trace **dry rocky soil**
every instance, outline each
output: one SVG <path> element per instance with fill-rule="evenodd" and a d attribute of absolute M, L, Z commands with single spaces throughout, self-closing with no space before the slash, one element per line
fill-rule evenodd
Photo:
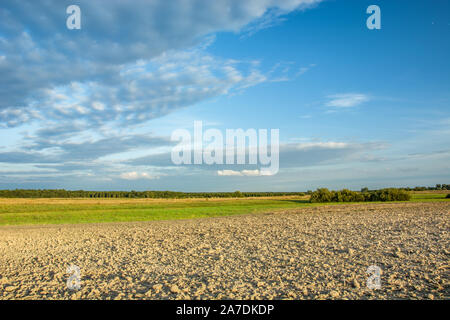
<path fill-rule="evenodd" d="M 426 203 L 360 204 L 327 206 L 299 209 L 276 213 L 186 220 L 127 223 L 0 227 L 0 299 L 324 299 L 449 299 L 449 224 L 450 202 L 430 202 Z M 380 267 L 381 289 L 367 288 L 367 279 L 377 277 L 366 272 L 370 265 Z M 80 268 L 80 290 L 70 290 L 67 283 L 70 276 L 73 281 L 68 284 L 73 288 L 77 275 L 67 270 L 71 264 Z"/>

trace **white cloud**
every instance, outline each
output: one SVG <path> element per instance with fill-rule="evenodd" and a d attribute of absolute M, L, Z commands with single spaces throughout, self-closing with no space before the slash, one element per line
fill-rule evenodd
<path fill-rule="evenodd" d="M 116 120 L 125 125 L 141 123 L 162 116 L 180 108 L 189 106 L 205 100 L 248 88 L 269 80 L 270 76 L 263 73 L 255 64 L 224 59 L 210 55 L 198 47 L 187 51 L 166 53 L 157 58 L 145 60 L 123 66 L 118 77 L 112 83 L 93 81 L 83 83 L 73 82 L 69 85 L 46 90 L 39 104 L 33 108 L 44 114 L 43 119 L 82 119 L 96 126 Z"/>
<path fill-rule="evenodd" d="M 217 173 L 220 176 L 257 176 L 264 175 L 257 169 L 253 170 L 243 170 L 239 171 L 231 170 L 218 170 Z"/>
<path fill-rule="evenodd" d="M 312 68 L 316 66 L 316 64 L 310 64 L 309 66 L 305 67 L 301 67 L 298 71 L 296 75 L 297 76 L 298 76 L 302 75 L 308 71 Z"/>
<path fill-rule="evenodd" d="M 217 173 L 219 176 L 242 176 L 242 173 L 240 171 L 228 170 L 218 170 Z"/>
<path fill-rule="evenodd" d="M 144 172 L 138 172 L 134 171 L 132 172 L 122 173 L 120 176 L 121 179 L 130 180 L 148 179 L 149 180 L 157 179 L 159 178 L 158 176 L 154 176 L 148 173 Z"/>
<path fill-rule="evenodd" d="M 336 142 L 330 141 L 332 142 L 311 142 L 299 143 L 295 145 L 295 148 L 299 150 L 306 149 L 314 148 L 333 149 L 337 149 L 349 147 L 349 144 L 344 142 Z"/>
<path fill-rule="evenodd" d="M 41 3 L 31 0 L 2 0 L 0 11 L 0 75 L 0 111 L 10 108 L 21 109 L 24 115 L 37 109 L 42 110 L 48 107 L 47 91 L 69 87 L 73 82 L 92 90 L 84 99 L 88 106 L 65 108 L 58 115 L 75 118 L 80 114 L 84 116 L 97 112 L 112 114 L 124 104 L 124 108 L 135 109 L 135 105 L 129 106 L 128 102 L 143 98 L 137 109 L 141 109 L 150 101 L 148 114 L 129 115 L 128 120 L 144 120 L 165 114 L 180 106 L 190 105 L 206 98 L 227 92 L 231 84 L 244 88 L 266 81 L 268 77 L 255 68 L 244 74 L 236 65 L 227 71 L 224 65 L 219 76 L 215 74 L 224 62 L 206 55 L 200 55 L 191 68 L 163 70 L 171 67 L 157 60 L 167 54 L 175 61 L 193 59 L 192 52 L 185 52 L 198 45 L 201 50 L 205 50 L 217 32 L 242 32 L 247 25 L 263 20 L 264 27 L 271 26 L 270 21 L 295 10 L 307 8 L 322 0 L 251 0 L 247 1 L 225 0 L 221 1 L 199 0 L 194 1 L 134 0 L 132 8 L 121 0 L 109 0 L 107 5 L 100 1 L 80 0 L 76 2 L 82 9 L 82 33 L 64 32 L 64 16 L 66 1 L 49 0 Z M 28 122 L 29 117 L 17 116 L 10 112 L 0 115 L 0 125 L 15 126 Z M 132 66 L 138 61 L 151 62 L 153 66 L 160 64 L 162 68 L 149 70 L 148 66 L 137 63 L 132 71 L 137 77 L 147 75 L 149 79 L 138 78 L 136 83 L 123 71 L 122 66 Z M 143 85 L 155 83 L 161 85 L 142 98 Z M 117 105 L 115 109 L 107 110 L 102 106 Z M 160 110 L 153 111 L 156 101 Z M 178 91 L 169 93 L 171 87 Z M 184 97 L 179 97 L 178 93 L 185 93 Z"/>
<path fill-rule="evenodd" d="M 261 175 L 260 170 L 256 169 L 254 170 L 243 170 L 241 171 L 244 176 L 257 176 Z"/>
<path fill-rule="evenodd" d="M 172 51 L 148 60 L 144 59 L 120 66 L 117 74 L 108 81 L 97 80 L 87 81 L 73 81 L 66 85 L 47 88 L 39 94 L 39 100 L 34 101 L 26 109 L 20 108 L 0 110 L 0 126 L 15 126 L 34 119 L 46 119 L 60 122 L 64 120 L 71 122 L 75 118 L 86 123 L 87 127 L 96 128 L 115 121 L 118 126 L 127 126 L 140 123 L 163 116 L 176 110 L 219 96 L 241 92 L 247 88 L 286 77 L 290 66 L 283 69 L 276 67 L 264 72 L 261 65 L 250 61 L 241 61 L 220 58 L 207 53 L 200 45 L 185 51 Z"/>
<path fill-rule="evenodd" d="M 370 98 L 368 95 L 359 93 L 348 93 L 344 94 L 339 94 L 327 96 L 330 100 L 326 103 L 326 106 L 330 107 L 343 108 L 349 108 L 354 107 L 370 100 Z"/>

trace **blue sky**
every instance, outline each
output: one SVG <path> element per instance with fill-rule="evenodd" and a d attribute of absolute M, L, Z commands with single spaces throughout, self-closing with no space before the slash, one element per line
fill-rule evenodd
<path fill-rule="evenodd" d="M 448 182 L 450 178 L 450 7 L 449 1 L 280 0 L 228 1 L 134 1 L 132 7 L 119 0 L 103 1 L 16 1 L 2 0 L 0 9 L 0 188 L 56 188 L 98 190 L 257 191 L 302 191 L 319 187 L 344 188 L 431 185 Z M 206 128 L 229 129 L 280 129 L 280 171 L 273 176 L 219 175 L 222 169 L 242 172 L 247 167 L 174 166 L 169 153 L 175 143 L 169 139 L 174 129 L 192 130 L 194 120 L 201 120 Z M 67 30 L 65 9 L 72 4 L 80 5 L 82 21 L 82 30 Z M 381 30 L 368 30 L 366 8 L 374 3 L 381 8 Z"/>

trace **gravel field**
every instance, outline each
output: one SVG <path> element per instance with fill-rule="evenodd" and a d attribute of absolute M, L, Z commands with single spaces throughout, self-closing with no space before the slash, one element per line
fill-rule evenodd
<path fill-rule="evenodd" d="M 288 299 L 450 299 L 449 282 L 449 224 L 450 202 L 429 202 L 424 203 L 370 204 L 339 205 L 297 209 L 284 212 L 191 220 L 73 225 L 0 227 L 0 299 Z M 366 287 L 367 267 L 375 265 L 381 268 L 381 289 L 375 291 Z M 69 264 L 79 266 L 81 273 L 81 290 L 70 290 L 67 286 Z"/>

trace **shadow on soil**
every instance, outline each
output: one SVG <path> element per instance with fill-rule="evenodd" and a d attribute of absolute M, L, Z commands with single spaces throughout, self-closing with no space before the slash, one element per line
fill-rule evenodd
<path fill-rule="evenodd" d="M 309 204 L 310 204 L 309 200 L 298 200 L 286 199 L 282 199 L 284 200 L 279 200 L 281 201 L 294 203 Z"/>

